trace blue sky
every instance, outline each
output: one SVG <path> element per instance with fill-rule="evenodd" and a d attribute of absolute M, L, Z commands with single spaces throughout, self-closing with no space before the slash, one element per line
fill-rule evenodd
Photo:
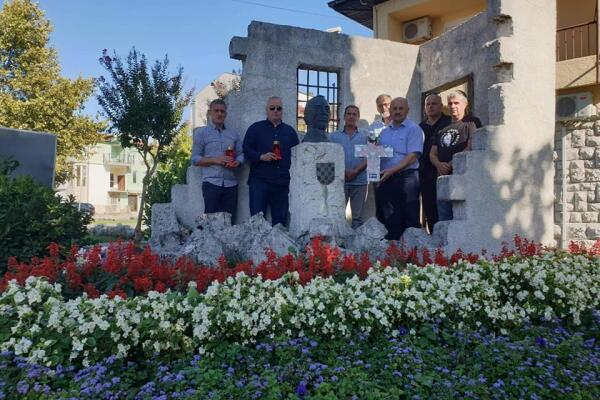
<path fill-rule="evenodd" d="M 327 0 L 247 0 L 79 0 L 39 0 L 39 5 L 53 25 L 54 30 L 51 36 L 51 45 L 58 50 L 63 76 L 72 78 L 81 75 L 85 77 L 97 77 L 105 73 L 97 61 L 104 47 L 124 57 L 133 45 L 152 61 L 168 53 L 173 71 L 177 65 L 183 66 L 187 86 L 201 89 L 222 73 L 241 68 L 241 62 L 229 58 L 228 48 L 230 39 L 234 36 L 246 36 L 248 24 L 253 20 L 324 30 L 338 25 L 348 35 L 372 36 L 372 31 L 335 12 L 327 6 Z M 87 102 L 85 113 L 95 115 L 99 108 L 93 99 Z"/>

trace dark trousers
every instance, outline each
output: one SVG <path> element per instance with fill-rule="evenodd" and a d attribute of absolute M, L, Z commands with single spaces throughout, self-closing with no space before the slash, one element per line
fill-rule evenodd
<path fill-rule="evenodd" d="M 383 223 L 388 231 L 385 239 L 392 240 L 399 240 L 405 229 L 409 227 L 420 227 L 419 214 L 419 178 L 418 171 L 412 169 L 397 173 L 384 182 L 380 183 L 376 191 L 376 212 L 378 220 Z"/>
<path fill-rule="evenodd" d="M 425 218 L 426 226 L 431 234 L 433 231 L 433 227 L 438 220 L 437 203 L 437 194 L 436 190 L 437 178 L 437 171 L 434 169 L 427 169 L 419 172 L 421 199 Z"/>
<path fill-rule="evenodd" d="M 227 212 L 231 214 L 232 223 L 235 222 L 237 207 L 238 189 L 237 185 L 232 187 L 218 186 L 207 182 L 203 182 L 202 187 L 202 192 L 205 206 L 204 213 Z"/>
<path fill-rule="evenodd" d="M 289 203 L 288 197 L 289 191 L 289 185 L 281 185 L 268 183 L 258 179 L 253 179 L 249 181 L 249 194 L 250 212 L 252 216 L 262 211 L 266 217 L 267 208 L 271 209 L 271 217 L 273 226 L 279 223 L 286 227 Z"/>

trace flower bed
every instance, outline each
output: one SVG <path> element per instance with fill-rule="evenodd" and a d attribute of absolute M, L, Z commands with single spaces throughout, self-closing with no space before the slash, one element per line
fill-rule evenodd
<path fill-rule="evenodd" d="M 81 361 L 86 365 L 112 355 L 119 357 L 149 357 L 157 353 L 176 358 L 222 340 L 249 343 L 268 337 L 306 335 L 327 338 L 349 337 L 362 333 L 382 332 L 391 333 L 401 325 L 418 328 L 421 324 L 438 320 L 449 326 L 487 327 L 504 333 L 527 322 L 549 321 L 557 317 L 577 326 L 596 309 L 600 300 L 600 257 L 548 252 L 543 255 L 498 262 L 481 260 L 473 264 L 463 260 L 450 268 L 408 266 L 403 269 L 377 265 L 369 270 L 364 280 L 355 275 L 337 282 L 333 277 L 316 277 L 303 285 L 297 272 L 284 274 L 281 278 L 271 280 L 239 273 L 220 282 L 213 282 L 203 294 L 192 287 L 187 293 L 150 291 L 148 295 L 125 299 L 102 296 L 92 299 L 85 295 L 65 301 L 59 284 L 52 285 L 41 278 L 29 277 L 23 287 L 13 280 L 0 297 L 0 348 L 47 365 Z"/>
<path fill-rule="evenodd" d="M 373 263 L 367 255 L 341 257 L 340 252 L 317 239 L 311 243 L 305 255 L 276 256 L 270 251 L 267 261 L 257 266 L 247 263 L 232 264 L 222 259 L 217 267 L 195 265 L 185 258 L 172 263 L 161 260 L 148 249 L 139 252 L 130 244 L 117 243 L 105 251 L 97 247 L 82 255 L 76 247 L 63 260 L 56 245 L 50 245 L 50 256 L 24 264 L 13 261 L 0 286 L 0 398 L 123 398 L 290 398 L 412 398 L 515 398 L 598 398 L 598 334 L 600 291 L 600 244 L 589 250 L 572 244 L 570 253 L 553 251 L 517 237 L 514 250 L 506 249 L 492 260 L 458 252 L 447 258 L 439 251 L 432 255 L 390 246 L 384 259 Z"/>
<path fill-rule="evenodd" d="M 92 299 L 106 293 L 111 299 L 117 295 L 123 298 L 145 294 L 152 290 L 162 292 L 169 290 L 186 292 L 189 282 L 195 282 L 198 292 L 204 292 L 213 281 L 223 282 L 227 278 L 242 272 L 249 276 L 261 276 L 265 279 L 278 279 L 288 272 L 297 272 L 302 285 L 318 276 L 325 277 L 332 276 L 336 277 L 354 275 L 364 278 L 373 264 L 367 254 L 341 256 L 340 250 L 325 243 L 319 238 L 315 238 L 306 249 L 306 254 L 278 256 L 272 251 L 266 251 L 267 259 L 255 267 L 250 261 L 233 263 L 221 258 L 216 266 L 197 265 L 187 258 L 182 258 L 175 261 L 162 260 L 148 248 L 138 252 L 132 243 L 115 242 L 106 249 L 97 246 L 85 252 L 76 247 L 71 248 L 67 257 L 63 259 L 59 246 L 55 244 L 48 245 L 49 255 L 41 259 L 35 258 L 28 263 L 10 259 L 8 272 L 0 278 L 0 292 L 6 288 L 11 279 L 22 285 L 29 276 L 46 277 L 50 283 L 61 283 L 64 298 L 75 298 L 83 293 Z M 440 249 L 431 254 L 426 250 L 419 252 L 399 247 L 392 243 L 380 263 L 386 266 L 402 267 L 408 264 L 424 266 L 430 264 L 446 267 L 463 260 L 473 263 L 479 261 L 480 255 L 466 254 L 459 250 L 448 257 Z M 505 245 L 501 253 L 491 258 L 498 262 L 521 257 L 541 256 L 545 254 L 555 254 L 554 250 L 544 249 L 541 245 L 515 236 L 513 250 Z M 590 249 L 571 243 L 570 253 L 576 255 L 600 255 L 600 240 Z"/>
<path fill-rule="evenodd" d="M 598 361 L 600 357 L 598 313 L 595 320 L 585 331 L 573 331 L 556 324 L 538 327 L 528 326 L 514 330 L 510 336 L 499 336 L 483 331 L 456 331 L 433 325 L 423 325 L 415 335 L 407 335 L 405 329 L 396 336 L 377 335 L 335 340 L 314 340 L 307 337 L 267 341 L 247 346 L 219 343 L 210 348 L 210 356 L 187 355 L 178 360 L 139 359 L 134 362 L 110 357 L 86 368 L 71 366 L 46 367 L 28 363 L 25 359 L 6 352 L 0 355 L 0 398 L 70 398 L 93 399 L 105 398 L 160 399 L 168 398 L 211 399 L 291 399 L 381 399 L 385 398 L 438 399 L 524 398 L 529 399 L 596 399 L 600 397 L 600 374 Z"/>

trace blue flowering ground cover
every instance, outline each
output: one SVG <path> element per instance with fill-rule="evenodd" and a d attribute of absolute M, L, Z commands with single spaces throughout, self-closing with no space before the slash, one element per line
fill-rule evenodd
<path fill-rule="evenodd" d="M 164 354 L 152 359 L 134 356 L 124 360 L 111 357 L 87 367 L 77 365 L 48 367 L 28 363 L 26 359 L 7 352 L 0 354 L 0 398 L 9 399 L 315 399 L 600 399 L 600 313 L 595 312 L 575 328 L 556 321 L 543 325 L 530 325 L 516 328 L 506 335 L 483 330 L 457 330 L 435 324 L 423 324 L 415 332 L 401 327 L 392 335 L 379 334 L 332 340 L 304 338 L 272 340 L 245 346 L 228 342 L 214 344 L 202 355 L 191 355 L 184 359 L 171 359 Z"/>

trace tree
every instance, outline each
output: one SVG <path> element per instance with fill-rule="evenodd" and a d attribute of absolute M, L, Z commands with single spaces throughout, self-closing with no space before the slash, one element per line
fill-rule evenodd
<path fill-rule="evenodd" d="M 141 225 L 148 184 L 159 164 L 165 158 L 166 150 L 182 127 L 182 115 L 192 96 L 192 90 L 186 92 L 183 87 L 183 68 L 179 67 L 174 75 L 168 73 L 168 58 L 166 54 L 162 61 L 156 60 L 150 71 L 145 55 L 139 54 L 133 47 L 126 60 L 126 65 L 116 53 L 111 58 L 105 48 L 99 61 L 109 73 L 108 79 L 100 77 L 98 81 L 99 90 L 98 101 L 110 123 L 110 129 L 118 136 L 123 147 L 135 147 L 142 157 L 146 167 L 146 172 L 143 182 L 141 202 L 136 227 L 136 241 L 142 238 Z"/>
<path fill-rule="evenodd" d="M 57 144 L 56 183 L 63 183 L 73 172 L 68 160 L 83 155 L 87 146 L 95 144 L 100 138 L 99 134 L 104 128 L 104 124 L 81 114 L 84 102 L 92 95 L 94 86 L 93 79 L 78 78 L 74 80 L 67 79 L 60 76 L 60 68 L 56 51 L 49 44 L 49 35 L 52 29 L 51 25 L 37 5 L 28 0 L 5 1 L 0 14 L 0 125 L 14 128 L 55 133 L 58 137 Z"/>
<path fill-rule="evenodd" d="M 165 151 L 165 161 L 160 163 L 156 172 L 149 181 L 147 190 L 143 221 L 147 226 L 151 226 L 152 210 L 152 205 L 156 203 L 167 203 L 171 202 L 171 188 L 177 184 L 184 184 L 186 180 L 187 171 L 191 161 L 192 136 L 188 134 L 189 127 L 187 123 L 180 129 L 171 145 Z M 145 236 L 149 238 L 151 228 L 145 231 Z"/>

